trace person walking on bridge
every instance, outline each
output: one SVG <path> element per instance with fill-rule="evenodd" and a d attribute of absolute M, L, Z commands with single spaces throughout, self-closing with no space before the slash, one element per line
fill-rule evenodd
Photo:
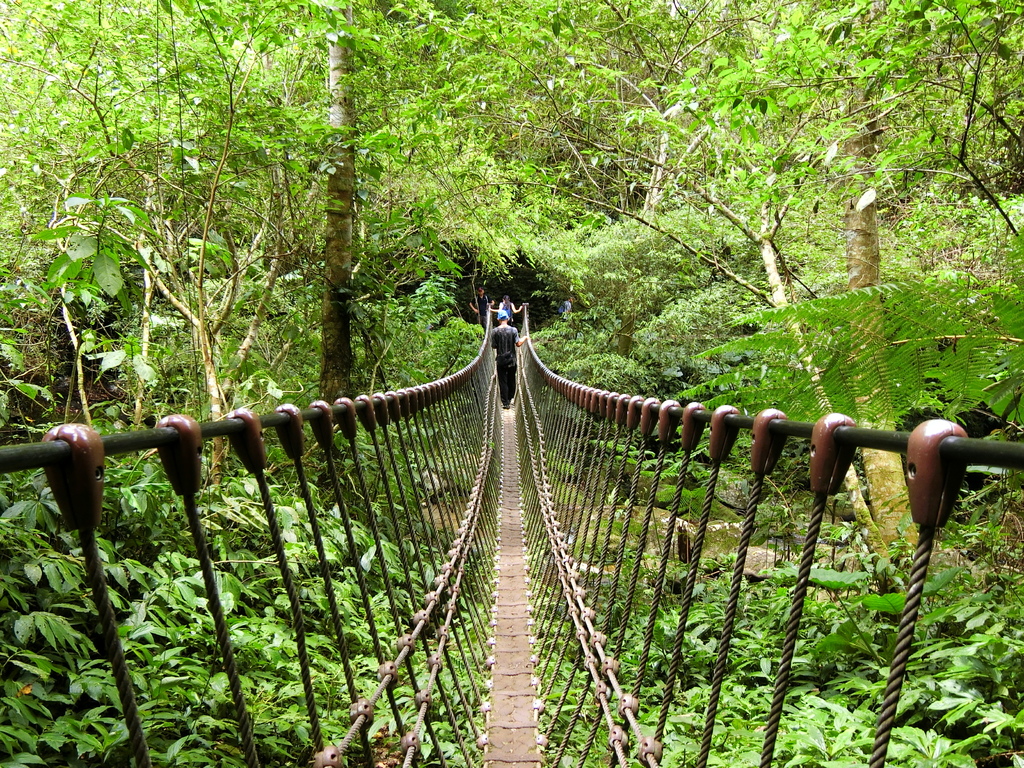
<path fill-rule="evenodd" d="M 477 297 L 468 304 L 478 315 L 478 319 L 482 327 L 486 330 L 488 323 L 489 313 L 494 303 L 486 293 L 482 286 L 476 288 Z"/>
<path fill-rule="evenodd" d="M 515 322 L 514 315 L 522 312 L 522 306 L 516 307 L 508 295 L 506 293 L 503 297 L 497 309 L 492 309 L 491 312 L 496 312 L 500 310 L 505 310 L 509 316 L 509 325 L 513 327 Z"/>
<path fill-rule="evenodd" d="M 505 309 L 498 310 L 497 317 L 499 326 L 491 331 L 491 345 L 496 351 L 496 372 L 499 390 L 503 408 L 510 408 L 515 395 L 516 385 L 517 357 L 517 348 L 521 346 L 528 340 L 530 336 L 519 337 L 518 330 L 509 325 L 510 315 Z"/>

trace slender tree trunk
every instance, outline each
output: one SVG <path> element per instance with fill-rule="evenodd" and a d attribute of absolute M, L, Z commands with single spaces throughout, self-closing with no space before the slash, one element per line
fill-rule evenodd
<path fill-rule="evenodd" d="M 668 179 L 667 166 L 669 143 L 669 134 L 663 131 L 660 136 L 657 163 L 652 170 L 647 194 L 645 200 L 643 214 L 648 215 L 654 214 L 663 201 L 666 183 Z"/>
<path fill-rule="evenodd" d="M 781 307 L 789 304 L 785 284 L 779 269 L 780 265 L 779 252 L 774 243 L 774 239 L 780 224 L 772 218 L 770 205 L 766 202 L 762 207 L 761 214 L 761 230 L 758 236 L 759 240 L 759 247 L 774 306 Z"/>
<path fill-rule="evenodd" d="M 628 356 L 631 352 L 633 344 L 636 325 L 637 316 L 635 312 L 630 312 L 622 319 L 620 328 L 617 337 L 617 354 L 623 356 Z"/>
<path fill-rule="evenodd" d="M 858 514 L 858 519 L 867 526 L 872 547 L 882 556 L 888 556 L 888 547 L 901 536 L 898 530 L 899 522 L 908 510 L 902 460 L 898 454 L 864 448 L 862 452 L 863 466 L 870 502 L 870 519 Z M 880 281 L 880 253 L 875 202 L 858 209 L 859 194 L 847 200 L 844 227 L 849 290 L 853 290 L 878 285 Z M 877 398 L 868 393 L 857 399 L 868 415 L 861 415 L 859 421 L 861 426 L 892 430 L 894 423 L 891 413 L 886 413 Z M 883 307 L 877 297 L 870 299 L 876 312 L 861 324 L 858 331 L 866 336 L 881 333 Z M 913 531 L 908 529 L 908 536 L 913 537 Z"/>
<path fill-rule="evenodd" d="M 899 522 L 909 510 L 901 456 L 894 453 L 865 449 L 862 453 L 863 467 L 870 501 L 870 519 L 858 514 L 858 518 L 867 528 L 872 546 L 879 555 L 888 557 L 888 547 L 900 537 Z M 846 201 L 844 215 L 844 235 L 849 291 L 880 284 L 880 252 L 876 200 L 864 201 L 866 190 L 862 184 L 852 188 L 854 194 Z M 862 90 L 851 99 L 851 113 L 866 116 L 860 132 L 847 142 L 846 152 L 856 159 L 863 177 L 868 180 L 873 171 L 873 158 L 877 151 L 876 138 L 879 134 L 879 127 L 869 94 Z M 894 418 L 872 393 L 865 393 L 857 400 L 867 413 L 858 418 L 861 426 L 882 429 L 893 429 Z M 856 330 L 865 336 L 880 334 L 884 311 L 880 301 L 876 298 L 872 300 L 876 311 Z M 876 0 L 865 23 L 869 24 L 885 11 L 884 2 Z M 908 537 L 916 538 L 914 531 L 908 528 Z"/>
<path fill-rule="evenodd" d="M 152 302 L 155 290 L 154 282 L 147 268 L 143 272 L 143 284 L 144 288 L 143 301 L 143 310 L 141 324 L 140 358 L 144 365 L 148 365 L 151 330 L 151 312 Z M 133 413 L 133 427 L 139 429 L 142 423 L 146 380 L 137 372 L 136 377 L 136 392 Z"/>
<path fill-rule="evenodd" d="M 352 48 L 332 42 L 329 48 L 330 125 L 337 130 L 338 137 L 331 159 L 332 168 L 328 175 L 325 246 L 325 283 L 322 305 L 322 348 L 320 388 L 322 396 L 333 399 L 350 391 L 353 362 L 351 335 L 350 296 L 354 259 L 355 180 L 354 153 L 355 116 L 348 79 L 353 71 Z M 353 11 L 351 5 L 343 10 L 347 24 L 353 24 Z"/>

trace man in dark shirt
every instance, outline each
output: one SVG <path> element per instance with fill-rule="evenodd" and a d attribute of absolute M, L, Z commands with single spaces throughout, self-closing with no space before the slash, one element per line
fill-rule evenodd
<path fill-rule="evenodd" d="M 491 345 L 496 351 L 496 372 L 502 405 L 506 409 L 510 408 L 516 389 L 516 350 L 530 338 L 526 335 L 520 339 L 517 330 L 509 324 L 509 313 L 505 310 L 499 310 L 497 314 L 499 326 L 491 331 Z"/>
<path fill-rule="evenodd" d="M 493 302 L 486 293 L 482 286 L 478 286 L 476 290 L 477 295 L 475 299 L 468 304 L 478 315 L 479 321 L 482 327 L 486 330 L 488 322 L 489 314 Z"/>

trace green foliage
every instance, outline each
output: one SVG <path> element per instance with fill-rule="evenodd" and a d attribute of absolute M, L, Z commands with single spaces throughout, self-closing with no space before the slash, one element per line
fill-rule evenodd
<path fill-rule="evenodd" d="M 780 403 L 792 417 L 814 419 L 825 407 L 870 421 L 881 414 L 898 420 L 911 413 L 936 413 L 951 417 L 982 402 L 1010 414 L 1009 402 L 1020 387 L 1018 378 L 1006 375 L 1003 360 L 1016 360 L 1021 354 L 1021 313 L 1015 286 L 978 291 L 965 280 L 929 280 L 865 289 L 746 316 L 743 321 L 761 328 L 756 334 L 735 339 L 712 350 L 711 355 L 731 355 L 741 363 L 685 395 L 710 398 L 711 403 L 738 400 L 758 408 Z M 992 387 L 1003 378 L 1008 383 Z"/>
<path fill-rule="evenodd" d="M 1018 578 L 1000 578 L 985 569 L 936 568 L 926 583 L 923 611 L 917 630 L 887 764 L 898 766 L 968 766 L 981 757 L 1018 750 L 1024 729 L 1019 712 L 1024 695 L 1019 668 L 1024 635 L 1018 623 L 1024 610 Z M 886 574 L 894 592 L 879 595 L 875 560 L 853 541 L 831 565 L 814 568 L 775 757 L 779 765 L 865 765 L 872 747 L 878 711 L 892 653 L 907 574 L 899 569 Z M 777 569 L 768 580 L 743 584 L 729 664 L 719 708 L 710 764 L 757 766 L 797 567 Z M 719 633 L 729 590 L 730 559 L 703 562 L 683 646 L 682 677 L 665 735 L 665 765 L 692 763 L 701 739 L 710 678 L 717 658 Z M 640 694 L 640 702 L 658 702 L 678 619 L 677 597 L 668 593 L 656 622 L 649 669 Z M 622 654 L 620 680 L 632 680 L 643 641 L 648 591 L 634 610 Z M 978 528 L 953 524 L 942 553 L 956 553 Z M 641 705 L 640 718 L 645 732 L 654 727 L 659 707 Z M 685 578 L 685 564 L 671 563 L 668 583 Z M 606 590 L 597 591 L 599 616 Z M 823 532 L 826 540 L 843 528 Z"/>
<path fill-rule="evenodd" d="M 80 768 L 90 765 L 128 763 L 128 747 L 114 683 L 100 646 L 76 535 L 66 532 L 41 473 L 30 477 L 4 477 L 0 490 L 0 657 L 3 661 L 0 710 L 0 766 L 35 765 L 34 759 Z M 243 766 L 227 679 L 220 662 L 199 565 L 182 512 L 155 460 L 109 462 L 105 472 L 106 506 L 98 539 L 151 749 L 157 764 Z M 230 472 L 220 485 L 208 487 L 200 496 L 200 508 L 217 564 L 217 576 L 262 761 L 268 765 L 292 764 L 308 756 L 309 733 L 289 608 L 268 540 L 267 525 L 254 479 Z M 274 471 L 276 512 L 303 602 L 315 683 L 326 733 L 344 733 L 350 722 L 341 658 L 330 628 L 327 600 L 303 503 L 288 472 Z M 399 575 L 402 535 L 386 522 L 383 551 L 378 551 L 366 521 L 354 520 L 355 551 L 349 551 L 341 519 L 314 487 L 313 498 L 321 512 L 320 524 L 351 651 L 367 696 L 373 691 L 376 663 L 353 568 L 364 569 L 377 617 L 389 616 L 382 580 L 383 569 Z M 389 620 L 378 621 L 384 647 L 392 647 L 396 629 Z M 401 613 L 409 615 L 420 608 L 400 589 Z M 269 445 L 272 467 L 289 464 L 274 442 Z M 389 715 L 379 712 L 377 727 L 395 729 Z M 365 503 L 347 488 L 353 510 L 365 509 Z M 378 496 L 382 490 L 371 466 L 368 481 Z M 354 469 L 340 458 L 342 477 L 353 477 Z M 369 500 L 387 520 L 384 500 Z M 412 698 L 409 687 L 397 688 L 399 699 Z"/>

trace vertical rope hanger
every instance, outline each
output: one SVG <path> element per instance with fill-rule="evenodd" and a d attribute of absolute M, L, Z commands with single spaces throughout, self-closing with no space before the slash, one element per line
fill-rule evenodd
<path fill-rule="evenodd" d="M 663 538 L 658 570 L 653 589 L 652 602 L 648 619 L 643 636 L 643 644 L 633 691 L 633 696 L 638 696 L 646 674 L 646 670 L 653 641 L 655 625 L 660 613 L 660 608 L 671 550 L 680 508 L 685 479 L 693 452 L 699 442 L 704 425 L 694 418 L 696 412 L 704 409 L 703 405 L 696 403 L 690 403 L 683 410 L 681 420 L 682 424 L 680 450 L 683 456 L 677 473 L 675 487 Z"/>
<path fill-rule="evenodd" d="M 177 443 L 159 449 L 160 457 L 166 474 L 174 492 L 181 496 L 200 565 L 207 597 L 207 608 L 214 622 L 216 639 L 222 657 L 235 710 L 247 768 L 260 768 L 251 721 L 242 689 L 241 678 L 237 668 L 229 629 L 221 601 L 219 588 L 203 525 L 200 519 L 196 501 L 196 497 L 201 488 L 201 465 L 202 439 L 199 424 L 189 416 L 173 415 L 161 420 L 157 426 L 174 429 L 178 434 Z"/>
<path fill-rule="evenodd" d="M 46 442 L 62 441 L 70 448 L 68 458 L 59 464 L 46 466 L 46 475 L 55 500 L 68 526 L 78 531 L 87 577 L 99 617 L 106 653 L 112 669 L 131 748 L 137 768 L 151 768 L 152 762 L 123 649 L 104 573 L 103 563 L 94 532 L 101 520 L 103 504 L 104 448 L 99 434 L 90 427 L 78 424 L 65 424 L 52 429 L 42 438 Z"/>
<path fill-rule="evenodd" d="M 310 723 L 311 739 L 316 752 L 324 748 L 315 694 L 312 684 L 312 670 L 306 642 L 305 623 L 301 603 L 284 547 L 284 543 L 266 476 L 266 454 L 259 417 L 246 409 L 236 409 L 227 417 L 243 421 L 246 431 L 230 435 L 231 443 L 244 466 L 256 479 L 268 524 L 280 574 L 291 609 L 298 657 L 307 713 Z"/>
<path fill-rule="evenodd" d="M 698 529 L 694 539 L 690 563 L 682 597 L 682 603 L 673 643 L 672 652 L 663 692 L 661 708 L 654 738 L 661 742 L 674 694 L 674 689 L 682 659 L 682 647 L 689 618 L 700 561 L 716 486 L 722 463 L 730 452 L 738 435 L 738 429 L 727 422 L 726 417 L 737 412 L 736 407 L 724 405 L 715 410 L 711 418 L 711 433 L 709 437 L 708 453 L 711 460 L 711 466 L 705 489 L 705 494 Z"/>
<path fill-rule="evenodd" d="M 313 502 L 303 463 L 304 443 L 303 418 L 300 410 L 292 404 L 282 404 L 275 411 L 289 416 L 286 424 L 277 427 L 277 433 L 283 448 L 293 463 L 312 533 L 320 572 L 328 602 L 329 615 L 342 661 L 350 708 L 359 698 L 348 642 L 346 638 L 321 531 L 316 507 Z M 361 733 L 363 758 L 368 768 L 372 768 L 372 754 L 366 733 Z M 320 413 L 319 427 L 327 426 L 329 434 L 332 424 L 329 420 L 330 407 L 325 410 L 316 409 Z"/>
<path fill-rule="evenodd" d="M 391 533 L 399 555 L 404 577 L 403 582 L 409 597 L 409 605 L 415 605 L 417 594 L 412 584 L 414 574 L 406 553 L 400 523 L 395 517 L 400 508 L 395 505 L 391 487 L 391 477 L 395 482 L 402 508 L 405 512 L 407 519 L 411 516 L 388 429 L 392 414 L 386 399 L 381 393 L 369 397 L 361 394 L 355 401 L 364 403 L 363 424 L 370 433 L 388 506 L 388 514 L 384 517 L 391 522 Z M 419 695 L 421 690 L 413 664 L 411 652 L 406 658 L 406 668 L 414 695 Z M 441 767 L 445 768 L 447 763 L 431 721 L 426 720 L 426 730 L 440 758 Z M 426 578 L 419 555 L 419 546 L 410 522 L 408 528 L 421 582 Z M 415 735 L 423 724 L 422 712 L 412 731 Z M 378 429 L 385 439 L 383 451 L 377 435 Z M 386 452 L 392 472 L 388 472 L 383 459 Z M 404 636 L 399 625 L 396 629 L 400 638 Z M 427 591 L 424 582 L 422 591 Z"/>
<path fill-rule="evenodd" d="M 422 466 L 410 419 L 410 397 L 408 392 L 385 392 L 391 417 L 399 443 L 399 452 L 403 456 L 410 489 L 416 509 L 422 514 L 426 513 L 432 521 L 421 521 L 421 529 L 425 534 L 429 551 L 436 559 L 430 564 L 434 573 L 441 566 L 443 554 L 432 519 L 439 519 L 429 500 L 429 495 L 424 497 L 421 491 L 421 483 L 416 481 L 414 467 Z M 436 678 L 436 684 L 451 726 L 467 764 L 470 760 L 465 739 L 456 719 L 452 700 L 439 675 Z M 454 673 L 448 643 L 439 644 L 439 651 L 444 657 L 449 675 L 459 700 L 465 712 L 472 711 L 458 678 Z M 419 547 L 414 544 L 414 553 L 419 560 L 423 588 L 427 590 L 426 577 Z M 411 531 L 415 526 L 415 521 L 410 514 L 407 521 Z M 475 723 L 470 717 L 470 722 L 474 730 L 474 739 L 479 737 Z M 403 424 L 408 434 L 408 441 L 403 434 Z"/>

